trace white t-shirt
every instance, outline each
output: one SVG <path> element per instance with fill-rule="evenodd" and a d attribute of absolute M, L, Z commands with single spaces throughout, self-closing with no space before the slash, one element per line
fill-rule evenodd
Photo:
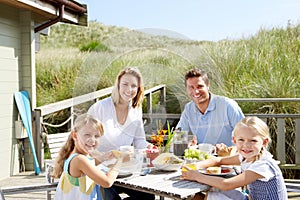
<path fill-rule="evenodd" d="M 261 175 L 261 176 L 265 177 L 257 180 L 266 181 L 264 182 L 268 181 L 275 176 L 274 172 L 268 163 L 269 162 L 275 162 L 272 157 L 273 157 L 269 152 L 265 152 L 260 159 L 252 163 L 253 162 L 246 162 L 241 160 L 243 159 L 241 155 L 239 155 L 240 157 L 239 156 L 241 163 L 241 168 L 243 172 L 247 170 L 249 170 Z"/>
<path fill-rule="evenodd" d="M 288 198 L 286 189 L 283 177 L 280 169 L 270 153 L 266 151 L 262 155 L 260 159 L 252 163 L 246 162 L 241 162 L 242 171 L 250 170 L 254 172 L 263 176 L 264 177 L 253 182 L 248 185 L 249 191 L 252 199 L 259 199 L 282 200 L 287 200 Z"/>
<path fill-rule="evenodd" d="M 102 122 L 104 129 L 104 134 L 100 140 L 100 144 L 98 150 L 102 152 L 106 152 L 115 149 L 119 149 L 120 146 L 125 145 L 129 145 L 133 144 L 135 148 L 140 149 L 146 148 L 150 144 L 146 141 L 142 117 L 142 108 L 137 108 L 129 107 L 128 115 L 125 123 L 122 125 L 118 123 L 115 107 L 111 97 L 109 97 L 95 103 L 89 108 L 88 113 L 94 117 Z"/>

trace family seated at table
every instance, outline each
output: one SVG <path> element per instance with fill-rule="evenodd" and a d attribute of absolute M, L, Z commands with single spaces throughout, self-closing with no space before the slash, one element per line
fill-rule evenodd
<path fill-rule="evenodd" d="M 97 102 L 91 106 L 87 113 L 77 117 L 74 127 L 65 145 L 61 150 L 54 169 L 54 175 L 60 179 L 54 199 L 100 199 L 117 200 L 121 199 L 119 193 L 126 193 L 129 197 L 125 199 L 155 199 L 155 195 L 112 185 L 117 177 L 122 163 L 128 161 L 129 157 L 128 153 L 121 153 L 116 150 L 125 145 L 132 145 L 137 149 L 157 149 L 156 146 L 146 141 L 142 118 L 142 111 L 141 107 L 144 94 L 144 88 L 141 74 L 136 67 L 125 67 L 117 76 L 111 96 Z M 233 158 L 233 164 L 248 164 L 250 160 L 254 163 L 262 159 L 271 160 L 269 154 L 265 149 L 270 140 L 268 136 L 258 137 L 252 129 L 248 131 L 250 136 L 235 136 L 233 140 L 237 147 L 238 153 L 229 150 L 233 149 L 232 134 L 234 128 L 242 119 L 246 119 L 237 103 L 229 98 L 212 94 L 209 90 L 210 83 L 207 75 L 204 71 L 197 69 L 191 69 L 185 75 L 185 83 L 187 94 L 193 100 L 186 105 L 176 129 L 190 132 L 195 136 L 191 144 L 209 143 L 216 146 L 216 151 L 220 156 L 235 154 L 231 159 L 218 157 L 204 161 L 208 164 L 197 164 L 198 167 L 207 167 L 211 165 L 230 164 Z M 246 172 L 235 177 L 249 177 L 249 172 L 252 177 L 239 184 L 231 184 L 238 187 L 242 184 L 256 183 L 261 184 L 258 180 L 272 178 L 270 169 L 267 176 L 247 169 Z M 202 174 L 185 167 L 187 171 L 182 173 L 184 179 L 203 182 Z M 252 143 L 259 143 L 261 151 L 239 148 L 238 144 L 248 140 L 251 135 L 255 135 L 251 139 Z M 117 160 L 107 173 L 96 168 L 98 164 L 111 159 Z M 214 180 L 219 180 L 219 177 L 211 177 L 204 180 L 209 180 L 206 184 L 218 187 Z M 281 183 L 282 176 L 274 166 L 275 181 Z M 220 185 L 219 189 L 229 189 Z M 284 198 L 284 187 L 281 194 Z M 213 196 L 210 191 L 208 197 Z M 252 157 L 258 158 L 253 161 Z M 260 122 L 255 121 L 258 125 Z"/>

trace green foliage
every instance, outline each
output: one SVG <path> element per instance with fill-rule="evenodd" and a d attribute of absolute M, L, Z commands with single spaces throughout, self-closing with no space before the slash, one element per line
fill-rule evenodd
<path fill-rule="evenodd" d="M 102 52 L 109 51 L 109 48 L 105 45 L 97 41 L 92 41 L 86 44 L 81 46 L 80 49 L 81 52 L 85 52 L 85 51 L 89 52 L 93 51 L 98 52 Z"/>
<path fill-rule="evenodd" d="M 91 41 L 101 41 L 107 39 L 112 34 L 117 33 L 125 29 L 118 28 L 114 26 L 106 26 L 102 24 L 95 21 L 90 21 L 88 27 L 72 25 L 68 24 L 60 23 L 54 24 L 51 28 L 49 36 L 41 36 L 41 42 L 45 48 L 63 48 L 78 47 Z"/>
<path fill-rule="evenodd" d="M 185 94 L 184 81 L 184 72 L 193 67 L 202 68 L 209 72 L 212 92 L 234 98 L 251 97 L 296 97 L 300 92 L 299 80 L 300 30 L 299 25 L 294 27 L 289 26 L 285 29 L 261 30 L 253 37 L 236 41 L 225 40 L 220 42 L 190 41 L 151 36 L 121 28 L 106 26 L 96 22 L 90 22 L 89 27 L 83 27 L 64 24 L 58 24 L 51 27 L 51 34 L 47 37 L 43 37 L 41 43 L 42 49 L 37 55 L 37 83 L 38 105 L 43 105 L 77 95 L 74 91 L 79 88 L 86 93 L 114 84 L 114 80 L 119 70 L 126 66 L 138 66 L 144 77 L 145 86 L 149 87 L 159 84 L 168 84 L 168 95 L 173 97 L 175 105 L 182 104 L 188 100 Z M 261 105 L 253 105 L 245 104 L 243 109 L 250 112 L 261 110 Z M 85 73 L 89 76 L 94 75 L 94 77 L 85 77 L 77 85 L 76 77 Z M 168 112 L 174 112 L 174 108 L 171 108 L 172 102 L 168 102 Z M 88 62 L 92 52 L 96 52 L 93 61 Z M 281 106 L 271 105 L 274 110 L 279 111 Z M 297 105 L 288 111 L 295 111 Z M 86 84 L 81 82 L 87 80 Z M 80 46 L 80 51 L 76 50 Z"/>

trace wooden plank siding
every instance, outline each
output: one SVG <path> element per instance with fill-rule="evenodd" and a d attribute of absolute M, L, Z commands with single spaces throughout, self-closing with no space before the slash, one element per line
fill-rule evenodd
<path fill-rule="evenodd" d="M 1 162 L 0 178 L 8 177 L 8 176 L 19 172 L 18 159 L 18 148 L 14 133 L 14 121 L 17 120 L 17 110 L 14 102 L 13 93 L 19 90 L 19 75 L 20 51 L 21 47 L 20 43 L 19 16 L 18 10 L 8 6 L 0 4 L 0 100 L 0 110 L 1 108 L 0 117 L 0 160 L 4 161 L 6 162 Z"/>
<path fill-rule="evenodd" d="M 0 1 L 0 100 L 0 108 L 6 108 L 0 111 L 0 118 L 5 119 L 0 122 L 0 143 L 2 142 L 6 144 L 0 148 L 0 158 L 7 161 L 0 167 L 0 179 L 10 176 L 19 172 L 18 168 L 12 167 L 17 163 L 19 163 L 18 158 L 17 141 L 14 134 L 14 122 L 20 118 L 13 96 L 15 92 L 23 90 L 28 92 L 30 99 L 32 111 L 36 106 L 36 81 L 35 58 L 35 39 L 36 37 L 35 30 L 42 30 L 45 26 L 35 29 L 39 24 L 43 24 L 57 17 L 57 8 L 61 5 L 42 1 Z M 74 23 L 78 25 L 87 25 L 87 12 L 86 5 L 82 5 L 72 1 L 72 4 L 77 5 L 82 9 L 77 10 L 67 9 L 70 5 L 65 5 L 66 9 L 64 12 L 62 21 L 68 23 Z M 26 162 L 26 169 L 33 170 L 33 163 Z M 35 146 L 39 141 L 33 129 L 33 135 Z M 33 158 L 29 150 L 24 160 Z M 9 135 L 10 141 L 5 140 L 7 135 Z M 27 148 L 28 140 L 25 144 L 25 150 L 30 148 Z"/>

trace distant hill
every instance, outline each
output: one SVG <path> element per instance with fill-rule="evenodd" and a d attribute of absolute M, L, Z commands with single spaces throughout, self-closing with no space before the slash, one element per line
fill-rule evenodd
<path fill-rule="evenodd" d="M 42 45 L 46 48 L 61 48 L 78 47 L 91 41 L 97 41 L 103 43 L 108 43 L 108 45 L 116 47 L 124 46 L 131 47 L 139 47 L 143 46 L 152 47 L 163 47 L 170 44 L 175 45 L 189 44 L 193 43 L 199 44 L 202 42 L 189 40 L 185 40 L 182 38 L 173 38 L 165 36 L 160 36 L 152 32 L 152 34 L 148 34 L 145 32 L 151 33 L 151 30 L 142 30 L 143 32 L 132 30 L 125 28 L 113 26 L 108 26 L 101 23 L 94 21 L 90 21 L 88 27 L 76 26 L 68 24 L 59 23 L 51 26 L 50 31 L 50 35 L 41 37 L 41 41 Z"/>

